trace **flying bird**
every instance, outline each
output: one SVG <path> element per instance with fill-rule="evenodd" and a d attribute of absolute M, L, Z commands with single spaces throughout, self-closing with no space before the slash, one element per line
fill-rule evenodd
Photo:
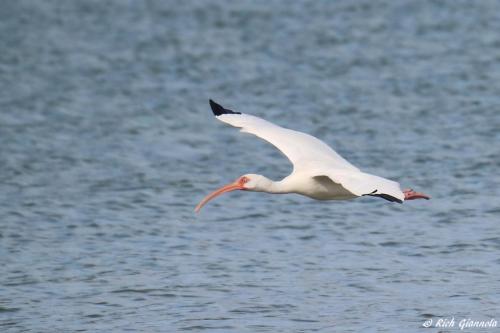
<path fill-rule="evenodd" d="M 403 201 L 418 199 L 430 199 L 430 197 L 422 193 L 416 192 L 411 189 L 402 190 L 397 182 L 364 172 L 343 158 L 324 142 L 308 134 L 281 127 L 258 117 L 226 109 L 210 99 L 210 106 L 216 118 L 237 128 L 241 128 L 241 132 L 252 134 L 269 142 L 281 151 L 293 163 L 293 170 L 290 175 L 279 181 L 273 181 L 261 175 L 253 174 L 247 174 L 240 177 L 233 182 L 218 189 L 205 197 L 195 208 L 195 213 L 199 211 L 208 201 L 224 193 L 236 190 L 263 192 L 278 194 L 295 193 L 319 200 L 346 200 L 364 196 L 378 197 L 393 202 L 403 203 Z"/>

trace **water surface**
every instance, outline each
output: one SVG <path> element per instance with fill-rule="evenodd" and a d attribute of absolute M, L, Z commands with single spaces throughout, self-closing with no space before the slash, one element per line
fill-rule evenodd
<path fill-rule="evenodd" d="M 427 318 L 447 317 L 500 320 L 499 151 L 500 123 L 500 3 L 496 1 L 337 1 L 333 2 L 125 1 L 31 1 L 5 1 L 0 9 L 0 320 L 1 332 L 121 332 L 125 331 L 160 332 L 418 332 Z M 430 194 L 434 199 L 398 205 L 368 197 L 348 202 L 319 202 L 293 195 L 283 196 L 235 192 L 208 204 L 197 217 L 192 209 L 207 192 L 246 173 L 260 173 L 277 180 L 291 172 L 289 162 L 271 146 L 214 120 L 208 105 L 209 97 L 234 110 L 265 117 L 273 122 L 318 136 L 358 167 Z"/>

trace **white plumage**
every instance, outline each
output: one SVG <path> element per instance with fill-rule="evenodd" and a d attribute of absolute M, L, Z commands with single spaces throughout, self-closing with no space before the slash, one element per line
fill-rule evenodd
<path fill-rule="evenodd" d="M 210 100 L 212 110 L 217 119 L 238 128 L 243 132 L 252 134 L 265 140 L 277 147 L 293 164 L 293 172 L 281 181 L 274 182 L 261 175 L 245 175 L 239 178 L 234 182 L 210 194 L 196 207 L 196 212 L 208 201 L 218 195 L 233 190 L 247 190 L 274 193 L 296 193 L 320 200 L 344 200 L 366 195 L 380 197 L 390 201 L 402 202 L 406 200 L 421 198 L 429 199 L 426 195 L 408 190 L 402 191 L 397 182 L 363 172 L 343 158 L 324 142 L 308 134 L 281 127 L 258 117 L 240 113 L 229 110 Z"/>
<path fill-rule="evenodd" d="M 371 194 L 386 194 L 403 201 L 404 195 L 398 183 L 387 179 L 362 172 L 356 167 L 343 158 L 324 142 L 308 134 L 284 128 L 260 118 L 251 115 L 241 114 L 223 114 L 215 117 L 218 119 L 235 127 L 241 128 L 241 132 L 253 134 L 271 143 L 283 153 L 293 163 L 293 172 L 287 178 L 298 183 L 296 178 L 310 178 L 326 185 L 327 180 L 318 176 L 327 177 L 335 183 L 342 186 L 354 196 L 359 196 Z M 343 199 L 344 195 L 337 197 L 335 192 L 330 195 L 320 195 L 320 197 L 306 194 L 317 199 Z"/>

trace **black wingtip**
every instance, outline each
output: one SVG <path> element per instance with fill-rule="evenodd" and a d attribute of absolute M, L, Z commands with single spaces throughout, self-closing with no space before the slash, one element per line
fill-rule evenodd
<path fill-rule="evenodd" d="M 226 109 L 212 100 L 211 98 L 209 101 L 209 102 L 214 115 L 217 116 L 219 116 L 223 114 L 242 114 L 239 112 L 235 112 L 231 110 L 227 109 Z"/>
<path fill-rule="evenodd" d="M 401 204 L 403 201 L 399 199 L 394 197 L 387 194 L 374 194 L 378 191 L 377 189 L 372 192 L 367 194 L 363 194 L 362 196 L 370 196 L 379 197 L 391 202 L 397 202 Z"/>

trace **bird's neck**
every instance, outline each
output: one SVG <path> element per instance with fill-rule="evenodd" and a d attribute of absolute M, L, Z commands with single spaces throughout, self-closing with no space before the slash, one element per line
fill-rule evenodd
<path fill-rule="evenodd" d="M 286 178 L 280 181 L 273 181 L 269 179 L 266 178 L 266 180 L 263 185 L 264 185 L 261 190 L 264 192 L 276 194 L 283 194 L 292 192 L 290 187 L 286 179 Z"/>

